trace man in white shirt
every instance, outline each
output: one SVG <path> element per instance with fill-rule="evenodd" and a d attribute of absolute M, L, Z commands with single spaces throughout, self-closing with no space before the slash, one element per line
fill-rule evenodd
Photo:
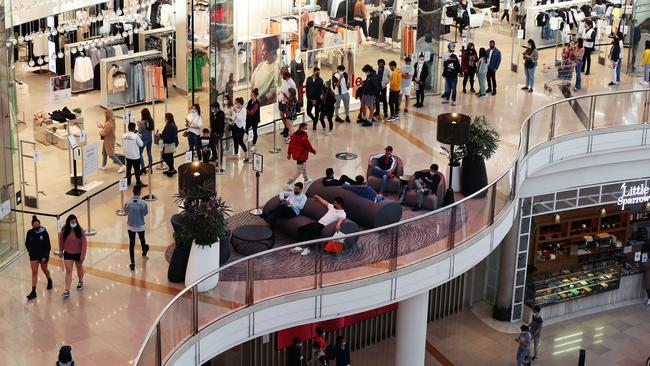
<path fill-rule="evenodd" d="M 351 122 L 349 117 L 350 107 L 349 81 L 349 77 L 345 69 L 345 65 L 339 65 L 337 68 L 337 72 L 333 74 L 332 81 L 333 88 L 335 93 L 335 120 L 338 122 L 344 122 L 344 120 L 339 117 L 339 110 L 341 101 L 343 101 L 345 113 L 345 122 L 349 123 Z"/>
<path fill-rule="evenodd" d="M 136 180 L 136 185 L 143 187 L 147 186 L 140 181 L 140 149 L 143 145 L 143 142 L 135 131 L 136 131 L 136 124 L 131 121 L 128 125 L 128 132 L 122 136 L 124 153 L 126 161 L 127 181 L 127 185 L 131 185 L 131 170 L 134 168 Z"/>
<path fill-rule="evenodd" d="M 281 202 L 279 206 L 261 217 L 273 226 L 276 220 L 281 219 L 289 219 L 298 216 L 303 209 L 307 201 L 307 198 L 303 192 L 303 183 L 298 182 L 293 185 L 293 191 L 284 191 L 279 194 L 279 198 Z"/>
<path fill-rule="evenodd" d="M 298 228 L 298 232 L 303 240 L 311 240 L 317 238 L 325 227 L 332 223 L 336 222 L 336 232 L 340 231 L 342 224 L 346 218 L 346 214 L 343 208 L 344 200 L 340 197 L 333 198 L 333 203 L 330 203 L 316 194 L 313 198 L 319 201 L 323 206 L 327 207 L 327 212 L 316 222 L 304 225 Z M 305 248 L 301 253 L 304 257 L 310 253 L 310 248 Z M 294 248 L 295 251 L 298 248 Z"/>

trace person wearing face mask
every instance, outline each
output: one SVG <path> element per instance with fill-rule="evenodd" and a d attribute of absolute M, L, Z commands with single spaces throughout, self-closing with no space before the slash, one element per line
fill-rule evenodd
<path fill-rule="evenodd" d="M 526 79 L 526 85 L 520 89 L 532 93 L 534 84 L 535 74 L 535 70 L 538 62 L 539 54 L 536 48 L 535 42 L 531 38 L 528 41 L 528 47 L 523 54 L 525 71 Z"/>
<path fill-rule="evenodd" d="M 379 58 L 378 62 L 377 77 L 380 81 L 380 88 L 376 96 L 375 101 L 375 109 L 374 116 L 379 118 L 380 114 L 381 107 L 383 104 L 384 119 L 389 119 L 388 110 L 388 106 L 387 95 L 386 90 L 391 78 L 391 71 L 385 67 L 385 60 Z"/>
<path fill-rule="evenodd" d="M 456 100 L 458 79 L 458 75 L 460 72 L 460 63 L 456 55 L 452 53 L 447 60 L 443 63 L 443 76 L 445 79 L 445 93 L 447 97 L 443 99 L 442 104 L 448 104 L 451 98 L 451 105 L 454 106 L 456 105 Z"/>
<path fill-rule="evenodd" d="M 289 97 L 289 89 L 293 88 L 297 90 L 296 84 L 292 78 L 290 73 L 286 67 L 281 70 L 281 78 L 282 76 L 281 84 L 279 92 L 279 99 L 278 104 L 280 113 L 280 117 L 283 122 L 284 128 L 281 134 L 285 137 L 285 139 L 289 137 L 291 133 L 292 122 L 287 119 L 287 104 Z"/>
<path fill-rule="evenodd" d="M 133 189 L 133 197 L 125 203 L 124 210 L 127 214 L 127 228 L 129 240 L 129 249 L 130 263 L 129 267 L 131 271 L 135 270 L 134 252 L 136 232 L 138 235 L 142 249 L 142 256 L 146 257 L 149 250 L 149 245 L 146 244 L 145 233 L 145 217 L 148 213 L 148 207 L 145 201 L 140 197 L 141 193 L 141 187 L 136 185 Z"/>
<path fill-rule="evenodd" d="M 260 114 L 260 104 L 258 98 L 259 91 L 256 88 L 251 91 L 250 99 L 247 105 L 246 110 L 247 115 L 246 120 L 246 126 L 245 128 L 246 132 L 251 131 L 253 136 L 251 150 L 255 151 L 255 146 L 258 138 L 258 134 L 257 130 L 261 119 Z"/>
<path fill-rule="evenodd" d="M 37 297 L 36 291 L 36 287 L 38 279 L 38 270 L 39 266 L 45 275 L 47 280 L 47 289 L 50 290 L 53 286 L 50 272 L 48 268 L 49 254 L 51 250 L 51 244 L 49 235 L 46 229 L 40 225 L 40 221 L 35 214 L 31 221 L 32 229 L 28 230 L 26 236 L 25 244 L 29 257 L 30 262 L 32 287 L 31 292 L 27 295 L 27 299 L 31 300 Z"/>
<path fill-rule="evenodd" d="M 428 66 L 426 65 L 424 55 L 421 53 L 418 58 L 418 62 L 415 66 L 413 80 L 415 84 L 416 90 L 416 104 L 414 104 L 414 107 L 419 108 L 423 107 L 423 105 L 425 94 L 425 87 L 429 72 L 428 70 Z"/>
<path fill-rule="evenodd" d="M 58 236 L 59 246 L 59 251 L 58 256 L 64 258 L 65 275 L 65 279 L 64 283 L 65 289 L 62 295 L 65 299 L 70 296 L 70 287 L 72 280 L 73 263 L 76 268 L 78 279 L 77 289 L 82 289 L 84 285 L 83 281 L 84 275 L 83 263 L 85 260 L 87 248 L 87 239 L 84 231 L 78 223 L 76 215 L 69 215 L 66 220 L 65 224 Z"/>
<path fill-rule="evenodd" d="M 379 83 L 376 77 L 376 73 L 371 65 L 366 65 L 362 68 L 362 72 L 366 73 L 366 78 L 363 82 L 362 87 L 363 93 L 362 100 L 362 104 L 365 114 L 362 118 L 363 123 L 362 126 L 367 127 L 372 126 L 375 104 L 375 96 L 378 92 L 379 88 Z"/>
<path fill-rule="evenodd" d="M 486 94 L 491 93 L 492 95 L 496 95 L 497 89 L 496 77 L 496 73 L 500 65 L 501 59 L 501 53 L 499 49 L 495 45 L 495 41 L 491 40 L 489 43 L 488 56 L 488 64 L 487 83 L 488 89 L 486 90 Z"/>
<path fill-rule="evenodd" d="M 350 354 L 350 350 L 348 346 L 344 337 L 339 335 L 336 339 L 335 347 L 334 349 L 336 364 L 338 366 L 350 366 L 351 360 Z"/>
<path fill-rule="evenodd" d="M 268 214 L 261 216 L 272 226 L 274 226 L 275 221 L 281 219 L 288 219 L 296 217 L 301 213 L 307 201 L 307 198 L 303 192 L 304 185 L 300 182 L 296 182 L 293 186 L 292 190 L 284 191 L 279 194 L 280 205 L 268 212 Z"/>
<path fill-rule="evenodd" d="M 225 113 L 221 109 L 219 103 L 215 101 L 212 103 L 210 117 L 210 132 L 211 134 L 212 160 L 215 161 L 221 156 L 217 153 L 223 153 L 221 146 L 224 133 L 225 129 Z"/>
<path fill-rule="evenodd" d="M 302 343 L 300 338 L 295 337 L 292 342 L 292 344 L 289 348 L 287 353 L 287 366 L 304 366 L 304 357 L 302 353 Z"/>
<path fill-rule="evenodd" d="M 538 354 L 539 346 L 543 324 L 543 320 L 541 316 L 541 309 L 539 306 L 535 306 L 533 310 L 533 314 L 532 319 L 529 325 L 531 336 L 533 341 L 534 349 L 532 360 L 536 360 Z"/>
<path fill-rule="evenodd" d="M 462 50 L 461 63 L 461 69 L 463 73 L 463 94 L 467 93 L 466 87 L 468 79 L 470 83 L 470 89 L 472 93 L 476 93 L 474 86 L 474 78 L 477 69 L 478 55 L 476 51 L 475 47 L 473 43 L 469 43 L 466 49 Z"/>
<path fill-rule="evenodd" d="M 320 77 L 320 70 L 318 67 L 314 67 L 312 76 L 307 79 L 306 86 L 307 105 L 306 112 L 308 116 L 312 119 L 312 130 L 316 131 L 317 127 L 317 123 L 319 119 L 322 101 L 322 93 L 324 86 L 323 80 Z M 323 123 L 323 128 L 325 127 Z"/>
<path fill-rule="evenodd" d="M 335 104 L 335 120 L 338 122 L 345 122 L 350 123 L 351 121 L 349 117 L 350 107 L 349 81 L 349 77 L 344 65 L 339 65 L 337 68 L 337 72 L 333 74 L 332 79 L 332 83 L 335 94 L 336 101 Z M 343 102 L 345 114 L 345 121 L 339 117 L 339 111 L 341 102 Z"/>
<path fill-rule="evenodd" d="M 202 157 L 201 152 L 201 144 L 200 139 L 201 131 L 204 127 L 204 123 L 201 116 L 201 110 L 199 104 L 194 104 L 185 120 L 185 125 L 188 129 L 187 134 L 189 150 L 193 152 L 193 159 L 194 157 L 194 150 L 196 150 L 196 155 L 198 160 L 201 161 Z"/>
<path fill-rule="evenodd" d="M 178 138 L 178 130 L 173 117 L 172 113 L 165 113 L 165 126 L 161 135 L 163 146 L 163 159 L 168 168 L 169 169 L 163 173 L 170 177 L 177 173 L 174 167 L 174 154 L 179 143 Z"/>
<path fill-rule="evenodd" d="M 590 74 L 591 60 L 591 54 L 594 50 L 596 38 L 597 33 L 593 27 L 593 22 L 589 19 L 585 19 L 585 25 L 586 29 L 584 37 L 584 50 L 585 48 L 584 57 L 584 61 L 581 67 L 581 71 L 588 75 Z"/>
<path fill-rule="evenodd" d="M 530 351 L 531 335 L 529 331 L 529 327 L 526 325 L 521 325 L 520 330 L 521 332 L 517 338 L 515 338 L 515 342 L 518 344 L 518 348 L 516 356 L 517 366 L 527 366 L 529 351 Z"/>
<path fill-rule="evenodd" d="M 245 154 L 245 158 L 244 162 L 248 162 L 247 154 L 247 150 L 246 146 L 243 141 L 244 141 L 245 130 L 247 113 L 244 107 L 244 102 L 243 98 L 239 97 L 235 99 L 235 105 L 233 109 L 235 112 L 234 124 L 232 128 L 232 133 L 234 141 L 234 158 L 237 159 L 239 158 L 239 148 L 240 146 Z"/>
<path fill-rule="evenodd" d="M 400 103 L 401 105 L 401 98 L 404 97 L 404 113 L 408 113 L 408 106 L 410 102 L 411 91 L 412 83 L 412 79 L 414 76 L 414 69 L 411 63 L 411 57 L 405 57 L 404 64 L 401 68 L 401 78 L 402 76 L 401 90 Z M 396 112 L 399 113 L 399 108 Z"/>

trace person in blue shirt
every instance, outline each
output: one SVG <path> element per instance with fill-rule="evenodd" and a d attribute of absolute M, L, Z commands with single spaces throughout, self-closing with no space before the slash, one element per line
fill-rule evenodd
<path fill-rule="evenodd" d="M 307 198 L 303 192 L 303 183 L 298 182 L 294 184 L 293 191 L 284 191 L 279 194 L 279 197 L 281 201 L 280 205 L 272 210 L 267 214 L 261 217 L 272 225 L 273 225 L 276 220 L 281 219 L 289 219 L 298 216 L 304 207 L 307 201 Z"/>
<path fill-rule="evenodd" d="M 371 187 L 367 186 L 364 177 L 359 174 L 355 179 L 357 185 L 346 184 L 342 185 L 342 188 L 353 192 L 365 198 L 376 202 L 384 200 L 384 196 L 379 194 Z"/>
<path fill-rule="evenodd" d="M 142 187 L 136 185 L 133 189 L 133 197 L 125 203 L 124 210 L 127 214 L 127 227 L 129 239 L 129 247 L 130 263 L 129 267 L 133 272 L 135 270 L 134 253 L 136 234 L 138 235 L 142 249 L 142 256 L 146 257 L 150 246 L 146 244 L 145 233 L 145 217 L 148 213 L 148 207 L 145 201 L 140 197 Z"/>

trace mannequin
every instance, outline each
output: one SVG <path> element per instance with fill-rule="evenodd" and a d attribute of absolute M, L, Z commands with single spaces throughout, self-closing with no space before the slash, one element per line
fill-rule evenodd
<path fill-rule="evenodd" d="M 291 77 L 295 83 L 297 87 L 297 98 L 300 104 L 302 103 L 304 90 L 303 86 L 305 81 L 305 67 L 300 52 L 296 52 L 295 58 L 291 61 L 290 68 Z"/>

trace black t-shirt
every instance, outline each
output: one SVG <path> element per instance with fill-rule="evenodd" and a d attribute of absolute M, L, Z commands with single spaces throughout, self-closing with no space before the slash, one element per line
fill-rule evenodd
<path fill-rule="evenodd" d="M 541 12 L 537 15 L 536 20 L 537 27 L 538 26 L 542 27 L 545 26 L 547 23 L 548 25 L 549 18 L 548 14 L 544 13 L 545 12 Z"/>

